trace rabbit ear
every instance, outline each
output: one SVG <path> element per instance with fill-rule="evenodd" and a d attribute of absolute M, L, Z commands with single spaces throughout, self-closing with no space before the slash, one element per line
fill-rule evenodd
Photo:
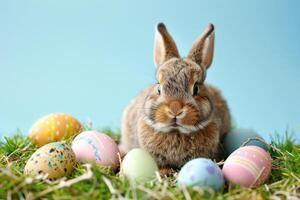
<path fill-rule="evenodd" d="M 211 24 L 209 24 L 205 30 L 199 38 L 194 42 L 192 47 L 189 52 L 188 57 L 189 58 L 196 62 L 197 64 L 206 69 L 208 69 L 212 62 L 214 50 L 214 26 Z"/>
<path fill-rule="evenodd" d="M 174 57 L 179 57 L 179 53 L 175 43 L 173 39 L 168 32 L 164 24 L 163 23 L 159 23 L 156 27 L 155 39 L 154 46 L 154 62 L 156 66 L 157 67 L 166 61 Z"/>

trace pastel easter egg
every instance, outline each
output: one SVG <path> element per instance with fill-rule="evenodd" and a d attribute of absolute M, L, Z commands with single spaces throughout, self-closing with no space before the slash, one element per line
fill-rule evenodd
<path fill-rule="evenodd" d="M 114 169 L 118 167 L 119 165 L 119 150 L 117 145 L 114 140 L 105 134 L 97 132 L 98 131 L 86 131 L 81 133 L 75 137 L 72 143 L 72 148 L 75 153 L 77 161 L 81 161 L 88 162 L 93 162 L 106 167 L 110 167 Z"/>
<path fill-rule="evenodd" d="M 250 145 L 253 146 L 257 146 L 262 148 L 267 151 L 268 151 L 268 146 L 264 141 L 263 143 L 264 140 L 260 135 L 253 130 L 251 129 L 245 129 L 237 128 L 239 129 L 234 129 L 232 130 L 225 136 L 224 141 L 224 148 L 227 155 L 229 155 L 234 151 L 240 147 L 246 142 L 248 142 L 244 145 L 248 146 Z M 257 140 L 253 138 L 258 138 L 261 140 Z"/>
<path fill-rule="evenodd" d="M 244 146 L 234 151 L 226 160 L 222 169 L 225 179 L 233 183 L 238 184 L 245 187 L 255 187 L 260 185 L 264 183 L 268 178 L 270 174 L 271 170 L 272 160 L 269 154 L 263 149 L 259 147 L 255 146 Z"/>
<path fill-rule="evenodd" d="M 121 166 L 121 174 L 128 178 L 129 180 L 139 182 L 146 182 L 155 179 L 156 175 L 157 170 L 158 172 L 158 167 L 152 156 L 146 151 L 140 148 L 135 148 L 128 152 L 124 158 L 123 159 Z"/>
<path fill-rule="evenodd" d="M 29 137 L 31 141 L 39 146 L 41 146 L 48 143 L 56 141 L 61 141 L 61 140 L 69 138 L 71 136 L 78 134 L 81 130 L 81 125 L 78 120 L 71 116 L 63 113 L 54 113 L 49 115 L 45 116 L 37 121 L 31 128 L 29 132 Z"/>
<path fill-rule="evenodd" d="M 206 158 L 196 158 L 186 163 L 179 172 L 177 180 L 179 185 L 194 186 L 196 186 L 206 188 L 210 188 L 216 191 L 222 191 L 224 187 L 224 178 L 221 170 L 217 164 L 211 160 Z"/>
<path fill-rule="evenodd" d="M 75 155 L 71 148 L 64 143 L 58 142 L 54 142 L 48 144 L 41 147 L 34 153 L 32 155 L 27 162 L 24 169 L 24 174 L 33 176 L 42 175 L 46 175 L 48 179 L 52 180 L 63 177 L 71 173 L 75 164 Z"/>

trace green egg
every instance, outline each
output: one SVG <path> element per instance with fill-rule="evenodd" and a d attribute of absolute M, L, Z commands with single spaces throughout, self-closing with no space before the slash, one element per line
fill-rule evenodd
<path fill-rule="evenodd" d="M 234 151 L 244 144 L 246 142 L 248 142 L 244 145 L 248 146 L 251 145 L 260 147 L 267 151 L 268 151 L 268 146 L 264 141 L 263 143 L 264 140 L 260 135 L 253 130 L 251 129 L 244 129 L 239 128 L 231 130 L 225 137 L 224 140 L 224 149 L 227 155 L 229 155 Z M 259 138 L 260 140 L 255 139 L 255 138 Z"/>
<path fill-rule="evenodd" d="M 137 148 L 128 152 L 126 156 L 124 158 L 121 165 L 121 174 L 122 174 L 130 180 L 133 181 L 142 182 L 146 182 L 155 179 L 156 175 L 156 171 L 158 171 L 158 167 L 156 163 L 150 154 L 146 151 L 142 149 L 138 148 Z"/>

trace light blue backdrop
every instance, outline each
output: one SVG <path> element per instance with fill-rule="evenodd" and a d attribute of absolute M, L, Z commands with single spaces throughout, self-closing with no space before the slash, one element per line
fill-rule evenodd
<path fill-rule="evenodd" d="M 0 134 L 10 134 L 19 128 L 26 133 L 35 120 L 44 115 L 54 112 L 63 112 L 70 113 L 84 122 L 92 120 L 95 127 L 108 126 L 119 129 L 122 110 L 138 91 L 154 81 L 154 66 L 152 57 L 154 29 L 155 24 L 161 21 L 165 23 L 176 41 L 182 55 L 186 55 L 192 43 L 210 21 L 216 26 L 216 43 L 214 63 L 208 73 L 208 81 L 221 89 L 227 99 L 237 126 L 255 129 L 266 137 L 276 131 L 283 133 L 287 127 L 297 135 L 300 131 L 300 91 L 300 11 L 300 0 L 288 1 L 277 0 L 263 1 L 259 0 L 245 1 L 163 1 L 159 0 L 153 1 L 74 1 L 34 0 L 28 1 L 2 0 L 0 6 Z"/>

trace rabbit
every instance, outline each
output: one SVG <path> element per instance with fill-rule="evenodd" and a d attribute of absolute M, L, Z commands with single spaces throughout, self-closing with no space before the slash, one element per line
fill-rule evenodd
<path fill-rule="evenodd" d="M 195 41 L 186 58 L 181 58 L 174 41 L 163 23 L 160 23 L 156 26 L 154 48 L 154 62 L 156 66 L 156 77 L 157 83 L 146 88 L 136 97 L 132 101 L 124 111 L 122 119 L 121 136 L 119 148 L 123 155 L 134 148 L 140 148 L 144 149 L 150 153 L 158 164 L 161 174 L 168 174 L 178 170 L 188 161 L 194 158 L 203 157 L 219 160 L 222 158 L 222 151 L 221 147 L 222 139 L 230 129 L 230 114 L 228 106 L 218 89 L 205 83 L 206 73 L 212 62 L 214 50 L 214 26 L 210 23 L 201 36 Z"/>

